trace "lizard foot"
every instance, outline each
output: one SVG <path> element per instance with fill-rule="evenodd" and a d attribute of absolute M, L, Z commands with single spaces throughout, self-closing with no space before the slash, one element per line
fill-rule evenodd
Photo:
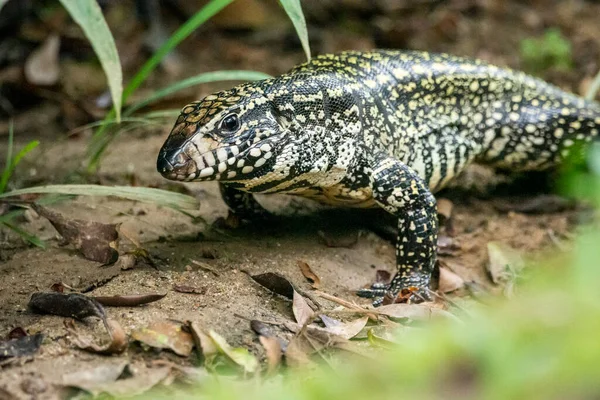
<path fill-rule="evenodd" d="M 407 303 L 414 304 L 427 301 L 431 301 L 429 286 L 429 278 L 425 279 L 415 279 L 416 277 L 412 276 L 407 279 L 403 279 L 396 275 L 389 284 L 378 282 L 374 284 L 369 288 L 360 289 L 355 292 L 357 296 L 365 298 L 373 298 L 373 306 L 376 307 L 386 304 L 399 303 Z"/>

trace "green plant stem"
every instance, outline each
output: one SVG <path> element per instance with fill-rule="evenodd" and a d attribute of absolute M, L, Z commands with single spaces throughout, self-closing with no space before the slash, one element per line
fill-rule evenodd
<path fill-rule="evenodd" d="M 168 39 L 140 69 L 127 85 L 123 91 L 122 98 L 123 105 L 129 96 L 143 83 L 164 57 L 182 41 L 201 25 L 228 5 L 235 0 L 213 0 L 197 12 Z M 101 156 L 110 141 L 102 140 L 106 133 L 107 126 L 104 123 L 94 134 L 90 148 L 90 160 L 88 164 L 88 172 L 94 172 L 97 168 Z M 115 110 L 113 109 L 105 117 L 104 121 L 115 119 Z M 93 144 L 99 142 L 99 146 Z"/>

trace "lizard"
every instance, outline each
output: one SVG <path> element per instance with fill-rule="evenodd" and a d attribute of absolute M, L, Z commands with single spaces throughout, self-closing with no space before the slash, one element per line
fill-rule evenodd
<path fill-rule="evenodd" d="M 225 202 L 233 213 L 244 219 L 260 218 L 265 212 L 254 198 L 253 193 L 281 193 L 303 196 L 334 206 L 371 208 L 380 207 L 397 217 L 398 231 L 395 250 L 397 271 L 390 283 L 357 290 L 359 296 L 372 298 L 375 306 L 394 299 L 406 288 L 410 302 L 430 300 L 430 281 L 436 258 L 438 225 L 435 194 L 473 161 L 512 171 L 546 170 L 571 157 L 582 156 L 584 145 L 597 135 L 600 128 L 600 106 L 522 72 L 495 66 L 483 61 L 445 54 L 403 50 L 374 50 L 365 52 L 353 51 L 318 56 L 277 77 L 246 83 L 207 96 L 184 107 L 158 156 L 157 169 L 167 179 L 182 181 L 218 181 Z"/>

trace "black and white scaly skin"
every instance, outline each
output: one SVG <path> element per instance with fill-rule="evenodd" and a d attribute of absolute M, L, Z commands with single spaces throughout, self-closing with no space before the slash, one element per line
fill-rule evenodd
<path fill-rule="evenodd" d="M 398 271 L 388 288 L 358 291 L 360 295 L 376 297 L 375 304 L 380 304 L 384 295 L 395 297 L 401 289 L 410 289 L 416 298 L 426 298 L 436 254 L 437 230 L 436 202 L 432 193 L 443 187 L 473 161 L 513 170 L 541 170 L 552 166 L 582 149 L 575 142 L 589 142 L 600 130 L 600 107 L 522 73 L 496 67 L 480 61 L 424 52 L 383 51 L 351 52 L 320 56 L 278 77 L 240 85 L 211 95 L 184 108 L 158 157 L 157 168 L 168 179 L 190 181 L 216 180 L 221 182 L 224 198 L 234 213 L 249 218 L 263 212 L 250 193 L 285 193 L 308 197 L 327 204 L 351 207 L 381 207 L 398 217 L 398 235 L 396 254 Z"/>

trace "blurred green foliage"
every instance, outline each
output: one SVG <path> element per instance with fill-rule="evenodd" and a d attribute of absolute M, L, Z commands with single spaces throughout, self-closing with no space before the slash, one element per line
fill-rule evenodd
<path fill-rule="evenodd" d="M 320 399 L 329 400 L 405 398 L 430 399 L 466 398 L 471 399 L 591 399 L 600 397 L 600 297 L 599 284 L 600 234 L 598 230 L 587 229 L 576 241 L 573 251 L 566 253 L 557 253 L 530 269 L 525 282 L 519 289 L 518 295 L 511 299 L 489 299 L 485 304 L 473 302 L 462 317 L 464 324 L 446 320 L 417 328 L 403 334 L 397 347 L 374 360 L 363 358 L 333 360 L 314 370 L 289 370 L 282 376 L 268 380 L 226 381 L 216 379 L 196 388 L 178 391 L 177 398 L 197 398 L 261 400 L 278 399 Z M 167 398 L 166 394 L 155 393 L 144 398 Z M 171 388 L 168 397 L 174 394 Z"/>
<path fill-rule="evenodd" d="M 536 38 L 528 38 L 521 41 L 520 50 L 524 67 L 528 72 L 535 73 L 539 73 L 551 68 L 566 70 L 571 69 L 573 64 L 572 57 L 572 46 L 568 39 L 564 37 L 559 29 L 555 28 L 547 29 L 543 36 Z"/>

